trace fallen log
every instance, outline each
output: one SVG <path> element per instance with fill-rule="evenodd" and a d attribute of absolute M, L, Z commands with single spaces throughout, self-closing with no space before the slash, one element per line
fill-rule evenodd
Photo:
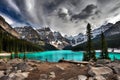
<path fill-rule="evenodd" d="M 86 65 L 90 63 L 86 61 L 78 61 L 66 60 L 61 59 L 60 61 L 59 59 L 59 62 L 63 62 L 76 64 L 81 64 Z"/>

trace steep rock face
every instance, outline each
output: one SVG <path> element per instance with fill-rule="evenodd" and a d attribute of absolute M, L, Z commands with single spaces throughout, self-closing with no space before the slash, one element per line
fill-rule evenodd
<path fill-rule="evenodd" d="M 26 39 L 26 40 L 31 42 L 36 43 L 40 40 L 40 36 L 39 35 L 36 31 L 37 30 L 35 30 L 30 26 L 26 26 L 22 27 L 15 27 L 15 30 L 20 34 L 22 39 Z"/>
<path fill-rule="evenodd" d="M 4 18 L 0 16 L 0 27 L 1 27 L 6 31 L 12 35 L 18 38 L 20 38 L 20 37 L 19 33 L 18 33 L 6 22 Z"/>
<path fill-rule="evenodd" d="M 69 44 L 66 39 L 62 36 L 60 32 L 55 32 L 57 31 L 53 32 L 49 27 L 45 27 L 45 28 L 38 29 L 37 31 L 41 37 L 41 39 L 45 41 L 45 42 L 54 46 L 58 48 L 59 49 L 61 49 L 68 45 L 69 45 Z"/>
<path fill-rule="evenodd" d="M 114 24 L 114 25 L 104 32 L 105 36 L 110 36 L 120 34 L 120 21 L 119 21 Z"/>

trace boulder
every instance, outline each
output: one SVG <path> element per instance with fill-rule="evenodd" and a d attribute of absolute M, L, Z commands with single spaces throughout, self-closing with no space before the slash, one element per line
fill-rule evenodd
<path fill-rule="evenodd" d="M 112 68 L 115 74 L 120 74 L 120 63 L 116 62 L 113 62 L 106 65 L 111 68 L 111 70 Z"/>
<path fill-rule="evenodd" d="M 87 80 L 87 77 L 84 75 L 78 75 L 78 80 Z"/>
<path fill-rule="evenodd" d="M 102 75 L 103 76 L 108 76 L 112 74 L 113 74 L 113 73 L 112 69 L 111 69 L 107 67 L 91 67 L 89 71 L 88 72 L 89 75 L 92 76 Z"/>
<path fill-rule="evenodd" d="M 107 64 L 111 62 L 110 60 L 106 59 L 98 59 L 96 63 L 97 64 Z"/>
<path fill-rule="evenodd" d="M 23 80 L 28 77 L 29 72 L 24 72 L 22 73 L 15 73 L 15 75 L 11 76 L 10 76 L 12 80 Z"/>
<path fill-rule="evenodd" d="M 32 70 L 33 68 L 26 63 L 22 62 L 24 63 L 19 63 L 14 66 L 14 69 L 16 66 L 17 70 L 26 71 L 26 72 Z"/>
<path fill-rule="evenodd" d="M 106 80 L 103 76 L 99 75 L 95 76 L 93 80 Z"/>

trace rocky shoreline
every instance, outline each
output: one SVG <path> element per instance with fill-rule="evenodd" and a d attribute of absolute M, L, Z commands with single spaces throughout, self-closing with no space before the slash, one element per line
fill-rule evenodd
<path fill-rule="evenodd" d="M 76 64 L 63 62 L 55 63 L 43 62 L 31 60 L 27 60 L 25 61 L 21 59 L 14 59 L 10 60 L 0 59 L 0 80 L 120 80 L 120 61 L 116 60 L 117 61 L 103 60 L 99 60 L 96 62 L 90 62 L 90 63 L 86 65 L 80 64 Z"/>

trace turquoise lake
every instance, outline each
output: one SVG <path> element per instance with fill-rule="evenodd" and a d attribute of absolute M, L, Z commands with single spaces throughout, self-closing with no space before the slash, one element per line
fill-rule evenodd
<path fill-rule="evenodd" d="M 28 59 L 38 60 L 42 61 L 46 61 L 46 58 L 48 62 L 58 62 L 60 59 L 65 58 L 63 59 L 67 60 L 82 61 L 83 57 L 83 51 L 75 52 L 74 52 L 70 50 L 59 50 L 55 51 L 49 51 L 41 52 L 27 53 L 26 56 Z M 111 52 L 110 51 L 109 56 L 111 59 L 112 60 L 115 58 L 119 60 L 120 60 L 120 53 L 115 53 Z M 96 54 L 97 59 L 99 57 L 100 55 L 100 54 L 98 51 Z M 23 57 L 23 54 L 22 53 L 18 56 Z"/>

